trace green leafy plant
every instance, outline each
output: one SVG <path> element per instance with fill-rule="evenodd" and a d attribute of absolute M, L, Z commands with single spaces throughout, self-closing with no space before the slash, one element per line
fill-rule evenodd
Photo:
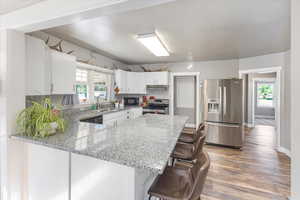
<path fill-rule="evenodd" d="M 48 97 L 42 101 L 42 103 L 32 102 L 32 106 L 29 107 L 21 111 L 17 118 L 18 132 L 23 134 L 27 136 L 38 137 L 43 138 L 54 134 L 58 131 L 63 133 L 65 129 L 65 122 L 61 116 L 59 110 L 53 108 L 52 102 Z"/>
<path fill-rule="evenodd" d="M 271 95 L 273 91 L 272 90 L 271 86 L 267 85 L 261 85 L 259 88 L 259 92 L 263 99 L 267 99 L 268 95 Z"/>

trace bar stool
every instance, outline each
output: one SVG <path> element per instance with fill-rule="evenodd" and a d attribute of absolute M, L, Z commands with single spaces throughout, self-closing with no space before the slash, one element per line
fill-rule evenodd
<path fill-rule="evenodd" d="M 199 138 L 198 137 L 204 134 L 204 125 L 200 125 L 197 131 L 195 132 L 185 132 L 183 131 L 180 136 L 178 140 L 180 141 L 178 142 L 188 143 L 192 143 L 197 142 L 195 141 Z"/>
<path fill-rule="evenodd" d="M 172 160 L 172 165 L 174 165 L 175 160 L 179 160 L 190 161 L 194 160 L 198 153 L 202 152 L 206 136 L 207 135 L 203 135 L 199 137 L 198 137 L 197 141 L 193 144 L 183 143 L 179 142 L 177 143 L 171 156 Z"/>
<path fill-rule="evenodd" d="M 205 152 L 200 152 L 197 156 L 192 165 L 188 166 L 180 165 L 182 164 L 177 164 L 173 167 L 167 167 L 162 175 L 159 175 L 154 181 L 148 191 L 149 196 L 149 200 L 153 197 L 156 197 L 163 200 L 196 200 L 201 198 L 201 194 L 203 189 L 210 165 L 210 160 L 208 154 Z"/>

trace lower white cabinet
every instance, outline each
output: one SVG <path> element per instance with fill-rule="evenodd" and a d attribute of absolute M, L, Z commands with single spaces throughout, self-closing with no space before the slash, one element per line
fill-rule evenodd
<path fill-rule="evenodd" d="M 34 200 L 69 200 L 69 153 L 64 151 L 54 149 L 45 147 L 38 145 L 32 144 L 28 144 L 28 156 L 26 173 L 27 181 L 26 188 L 28 197 L 25 199 Z"/>
<path fill-rule="evenodd" d="M 131 108 L 124 111 L 117 112 L 105 114 L 103 116 L 103 124 L 107 126 L 116 126 L 124 121 L 124 120 L 129 119 L 134 119 L 139 117 L 142 116 L 143 112 L 143 111 L 142 107 L 139 107 L 135 108 Z"/>
<path fill-rule="evenodd" d="M 139 108 L 132 108 L 128 110 L 128 118 L 131 119 L 135 119 L 143 115 L 143 111 L 142 107 L 137 107 Z"/>
<path fill-rule="evenodd" d="M 135 172 L 134 168 L 127 167 L 123 165 L 119 165 L 111 162 L 104 161 L 86 156 L 72 154 L 71 161 L 72 165 L 71 172 L 71 199 L 74 200 L 135 200 Z"/>

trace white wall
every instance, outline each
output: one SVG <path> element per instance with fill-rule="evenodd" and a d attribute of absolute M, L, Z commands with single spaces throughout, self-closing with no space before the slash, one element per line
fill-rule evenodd
<path fill-rule="evenodd" d="M 26 157 L 26 146 L 24 143 L 15 141 L 9 139 L 9 136 L 16 133 L 16 119 L 17 113 L 25 107 L 25 50 L 25 36 L 21 33 L 10 31 L 4 31 L 0 31 L 1 36 L 0 45 L 1 46 L 0 51 L 0 101 L 0 150 L 1 160 L 0 164 L 1 170 L 1 199 L 14 200 L 22 199 L 23 191 L 24 187 L 23 183 Z"/>
<path fill-rule="evenodd" d="M 300 16 L 300 0 L 291 0 L 291 24 L 292 28 L 291 33 L 292 34 L 291 41 L 291 101 L 291 118 L 292 148 L 292 152 L 291 179 L 292 200 L 299 200 L 300 198 L 300 149 L 300 128 L 299 124 L 300 118 L 299 120 L 300 106 L 299 102 L 300 96 L 300 80 L 299 76 L 300 72 Z"/>
<path fill-rule="evenodd" d="M 113 66 L 120 67 L 124 66 L 124 64 L 120 62 L 102 55 L 93 52 L 85 48 L 83 48 L 75 44 L 66 41 L 62 41 L 62 45 L 64 52 L 68 52 L 74 50 L 74 53 L 71 54 L 74 55 L 80 60 L 89 60 L 91 57 L 94 65 L 102 67 L 112 68 Z M 48 37 L 50 38 L 49 43 L 49 45 L 54 45 L 58 43 L 61 39 L 47 33 L 39 31 L 37 32 L 30 33 L 30 35 L 43 40 L 46 41 Z"/>

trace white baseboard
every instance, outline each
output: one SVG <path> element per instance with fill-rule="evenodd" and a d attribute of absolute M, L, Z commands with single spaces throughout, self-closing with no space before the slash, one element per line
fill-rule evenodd
<path fill-rule="evenodd" d="M 291 154 L 290 150 L 289 150 L 285 148 L 280 146 L 281 147 L 277 147 L 277 151 L 285 154 L 289 157 L 291 158 Z"/>

